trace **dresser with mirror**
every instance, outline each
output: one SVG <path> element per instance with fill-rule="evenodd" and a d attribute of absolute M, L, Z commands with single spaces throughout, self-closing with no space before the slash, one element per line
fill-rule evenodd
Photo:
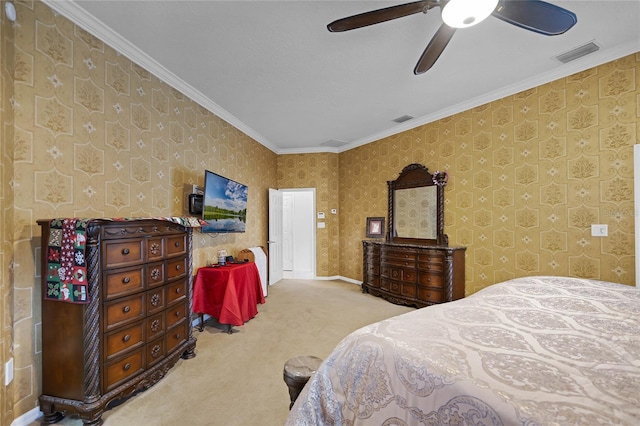
<path fill-rule="evenodd" d="M 420 164 L 410 164 L 404 168 L 396 180 L 388 182 L 388 228 L 385 241 L 363 240 L 363 292 L 381 297 L 393 303 L 421 307 L 463 298 L 465 294 L 465 247 L 448 246 L 448 238 L 444 231 L 444 187 L 446 183 L 446 173 L 430 173 L 426 167 Z"/>

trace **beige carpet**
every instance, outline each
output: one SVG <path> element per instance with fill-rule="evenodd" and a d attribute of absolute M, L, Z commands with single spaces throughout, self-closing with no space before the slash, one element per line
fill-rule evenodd
<path fill-rule="evenodd" d="M 180 360 L 158 384 L 103 414 L 104 424 L 108 426 L 150 425 L 167 426 L 181 425 L 200 426 L 274 426 L 283 424 L 288 414 L 289 400 L 288 389 L 282 377 L 284 363 L 287 359 L 302 355 L 314 355 L 324 359 L 338 342 L 349 333 L 367 324 L 414 310 L 393 304 L 361 292 L 360 286 L 340 281 L 283 280 L 269 288 L 266 304 L 259 306 L 259 314 L 245 325 L 234 328 L 234 334 L 227 334 L 213 318 L 208 321 L 203 332 L 193 331 L 197 339 L 195 359 Z M 65 419 L 59 425 L 82 425 L 81 420 Z"/>

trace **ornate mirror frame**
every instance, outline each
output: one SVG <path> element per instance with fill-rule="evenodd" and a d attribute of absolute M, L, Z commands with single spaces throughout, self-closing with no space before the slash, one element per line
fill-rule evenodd
<path fill-rule="evenodd" d="M 444 231 L 444 184 L 438 185 L 434 182 L 434 177 L 424 165 L 413 163 L 404 168 L 397 179 L 393 181 L 388 181 L 388 211 L 389 223 L 387 241 L 391 243 L 397 243 L 448 246 L 448 238 Z M 403 206 L 395 206 L 398 202 L 406 204 L 406 200 L 410 200 L 415 206 L 423 212 L 431 212 L 425 217 L 423 213 L 418 219 L 400 216 L 403 212 Z M 402 230 L 403 224 L 409 221 L 415 222 L 417 220 L 424 224 L 426 232 L 416 229 Z M 424 187 L 424 191 L 419 189 Z"/>

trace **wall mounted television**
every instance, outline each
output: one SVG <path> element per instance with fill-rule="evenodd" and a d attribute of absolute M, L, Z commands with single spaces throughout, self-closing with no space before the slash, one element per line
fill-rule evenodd
<path fill-rule="evenodd" d="M 248 190 L 247 186 L 207 170 L 206 169 L 205 174 L 204 196 L 202 212 L 202 219 L 208 223 L 201 228 L 201 232 L 214 233 L 245 232 L 246 224 Z"/>

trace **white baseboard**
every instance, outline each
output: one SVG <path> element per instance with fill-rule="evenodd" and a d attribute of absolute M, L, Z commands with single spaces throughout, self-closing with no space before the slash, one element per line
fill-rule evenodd
<path fill-rule="evenodd" d="M 363 284 L 362 283 L 362 281 L 360 281 L 345 277 L 341 276 L 332 276 L 330 277 L 317 277 L 314 279 L 319 280 L 340 280 L 348 282 L 359 285 Z"/>
<path fill-rule="evenodd" d="M 36 407 L 31 410 L 23 414 L 19 417 L 15 419 L 11 424 L 11 426 L 27 426 L 38 420 L 42 416 L 42 412 L 40 411 L 39 407 Z"/>

